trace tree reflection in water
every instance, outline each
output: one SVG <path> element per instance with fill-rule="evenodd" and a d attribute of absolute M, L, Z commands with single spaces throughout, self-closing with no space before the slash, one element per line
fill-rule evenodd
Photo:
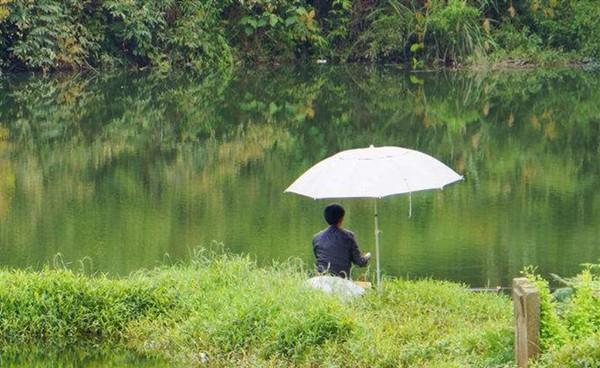
<path fill-rule="evenodd" d="M 413 277 L 430 276 L 464 281 L 476 285 L 505 283 L 526 264 L 538 264 L 543 272 L 574 273 L 579 263 L 599 260 L 600 215 L 599 176 L 600 74 L 581 71 L 517 71 L 480 74 L 452 72 L 418 73 L 350 66 L 311 68 L 290 67 L 241 71 L 234 74 L 197 77 L 145 73 L 84 76 L 18 76 L 0 80 L 3 96 L 0 105 L 0 259 L 3 264 L 22 267 L 39 266 L 60 252 L 71 262 L 89 255 L 96 270 L 122 274 L 163 261 L 165 252 L 173 259 L 185 258 L 189 248 L 221 239 L 233 251 L 250 253 L 262 262 L 296 256 L 312 263 L 310 238 L 322 225 L 319 212 L 324 204 L 281 194 L 284 188 L 313 163 L 342 149 L 370 145 L 398 145 L 422 150 L 441 159 L 466 177 L 466 181 L 441 193 L 413 195 L 416 217 L 407 220 L 405 197 L 392 198 L 383 202 L 383 267 L 388 274 Z M 364 249 L 371 248 L 371 203 L 349 200 L 348 226 L 355 230 Z"/>

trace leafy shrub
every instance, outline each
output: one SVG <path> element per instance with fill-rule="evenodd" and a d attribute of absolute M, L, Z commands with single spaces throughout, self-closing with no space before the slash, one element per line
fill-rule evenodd
<path fill-rule="evenodd" d="M 241 51 L 252 58 L 256 58 L 264 60 L 275 59 L 291 60 L 297 57 L 304 57 L 325 47 L 325 41 L 320 32 L 320 26 L 316 18 L 316 11 L 304 0 L 282 1 L 255 0 L 247 2 L 241 2 L 228 11 L 236 16 L 230 21 L 234 24 L 232 37 L 241 47 Z"/>
<path fill-rule="evenodd" d="M 498 50 L 509 52 L 522 51 L 539 51 L 542 47 L 542 39 L 536 34 L 531 32 L 526 26 L 519 30 L 512 22 L 504 22 L 498 29 L 494 31 L 494 37 L 496 44 Z"/>
<path fill-rule="evenodd" d="M 433 50 L 437 58 L 446 63 L 464 60 L 471 55 L 483 53 L 483 31 L 480 21 L 480 10 L 468 4 L 466 0 L 449 0 L 447 6 L 439 5 L 435 1 L 427 21 L 428 31 L 428 35 L 435 46 Z"/>
<path fill-rule="evenodd" d="M 566 345 L 560 349 L 552 351 L 543 355 L 537 365 L 537 367 L 560 368 L 567 368 L 596 367 L 600 366 L 600 334 L 594 334 L 578 341 L 577 343 Z"/>
<path fill-rule="evenodd" d="M 366 18 L 370 25 L 365 31 L 361 33 L 355 46 L 354 53 L 356 58 L 365 58 L 372 61 L 387 60 L 406 60 L 408 51 L 412 43 L 417 41 L 417 36 L 419 17 L 418 13 L 406 6 L 400 1 L 392 0 L 379 7 L 376 7 Z"/>
<path fill-rule="evenodd" d="M 525 1 L 521 8 L 522 16 L 521 22 L 537 35 L 542 41 L 544 46 L 559 50 L 582 52 L 583 56 L 598 57 L 600 46 L 597 35 L 600 30 L 600 26 L 596 20 L 600 14 L 600 8 L 595 0 L 572 1 L 568 0 L 538 0 L 529 4 Z"/>
<path fill-rule="evenodd" d="M 465 61 L 469 56 L 478 55 L 485 53 L 484 46 L 486 39 L 482 25 L 482 15 L 487 3 L 471 5 L 465 0 L 431 1 L 423 3 L 415 1 L 389 0 L 371 10 L 365 18 L 369 25 L 360 35 L 356 44 L 354 53 L 370 60 L 395 60 L 412 61 L 414 67 L 423 52 L 429 61 L 440 61 L 446 64 Z"/>
<path fill-rule="evenodd" d="M 597 36 L 600 34 L 600 22 L 597 21 L 600 17 L 600 7 L 597 2 L 590 0 L 586 1 L 582 1 L 572 2 L 575 7 L 572 21 L 569 20 L 571 28 L 575 28 L 577 33 L 577 39 L 579 40 L 577 50 L 580 50 L 583 55 L 596 59 L 596 60 L 600 58 L 600 37 Z"/>
<path fill-rule="evenodd" d="M 350 41 L 351 24 L 352 16 L 352 0 L 333 0 L 327 10 L 326 16 L 324 16 L 321 22 L 327 49 L 322 51 L 327 56 L 335 60 L 346 60 L 348 57 L 348 45 Z M 322 0 L 320 3 L 329 3 Z"/>
<path fill-rule="evenodd" d="M 559 303 L 550 293 L 548 283 L 530 270 L 526 273 L 530 279 L 535 282 L 540 290 L 541 302 L 541 341 L 544 354 L 539 362 L 539 366 L 562 367 L 596 367 L 600 361 L 600 344 L 598 344 L 600 333 L 600 277 L 598 273 L 600 266 L 596 265 L 586 265 L 581 273 L 575 277 L 567 280 L 559 279 L 567 284 L 573 291 L 572 295 Z"/>
<path fill-rule="evenodd" d="M 568 340 L 567 331 L 558 314 L 558 307 L 556 302 L 553 298 L 549 287 L 549 283 L 541 277 L 535 273 L 535 269 L 529 268 L 525 270 L 526 277 L 536 285 L 540 293 L 540 341 L 542 350 L 547 350 L 562 346 Z"/>
<path fill-rule="evenodd" d="M 121 63 L 142 66 L 149 65 L 166 67 L 177 64 L 187 64 L 199 69 L 231 64 L 231 50 L 219 25 L 221 13 L 230 2 L 202 2 L 190 0 L 180 1 L 167 0 L 145 1 L 138 0 L 128 1 L 120 0 L 86 1 L 70 0 L 39 0 L 28 2 L 3 2 L 0 13 L 4 22 L 0 23 L 1 51 L 4 64 L 16 68 L 49 70 L 59 68 L 78 68 L 86 66 Z"/>
<path fill-rule="evenodd" d="M 86 30 L 77 23 L 77 12 L 82 10 L 81 4 L 77 1 L 58 2 L 54 0 L 41 0 L 33 2 L 17 1 L 3 5 L 5 15 L 0 27 L 3 40 L 3 51 L 4 59 L 11 59 L 28 68 L 47 70 L 56 65 L 77 65 L 82 64 L 86 56 L 84 45 L 87 40 L 85 35 Z"/>

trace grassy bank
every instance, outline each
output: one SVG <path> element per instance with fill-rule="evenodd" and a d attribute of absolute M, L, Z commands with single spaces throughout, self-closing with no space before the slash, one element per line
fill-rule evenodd
<path fill-rule="evenodd" d="M 513 367 L 512 306 L 508 297 L 494 294 L 474 293 L 455 283 L 431 280 L 407 281 L 396 279 L 385 280 L 380 293 L 371 291 L 361 298 L 348 300 L 303 287 L 308 272 L 292 261 L 261 269 L 248 257 L 211 253 L 200 249 L 190 262 L 138 272 L 125 278 L 111 278 L 101 275 L 89 276 L 62 269 L 47 269 L 40 271 L 5 270 L 0 272 L 0 364 L 6 366 L 144 366 L 280 367 Z M 596 292 L 599 281 L 596 266 L 590 266 L 576 277 L 566 281 L 570 289 L 560 298 L 551 295 L 544 280 L 530 273 L 542 290 L 542 347 L 544 352 L 535 367 L 596 367 L 600 361 L 600 303 Z"/>
<path fill-rule="evenodd" d="M 100 67 L 130 66 L 168 69 L 174 66 L 187 66 L 203 72 L 240 63 L 274 63 L 322 59 L 339 62 L 400 63 L 412 68 L 437 66 L 488 65 L 495 66 L 560 65 L 598 58 L 600 51 L 598 36 L 600 25 L 595 20 L 600 14 L 600 7 L 595 0 L 574 1 L 570 0 L 391 0 L 387 1 L 317 0 L 255 0 L 243 1 L 179 0 L 40 0 L 30 1 L 0 0 L 0 70 L 94 69 Z"/>
<path fill-rule="evenodd" d="M 511 305 L 506 297 L 471 293 L 459 285 L 447 282 L 387 280 L 380 294 L 371 293 L 357 300 L 349 301 L 304 288 L 306 272 L 292 262 L 261 269 L 245 256 L 211 255 L 200 251 L 189 263 L 140 272 L 118 279 L 101 276 L 87 276 L 64 270 L 25 271 L 5 270 L 0 273 L 0 351 L 4 362 L 17 361 L 32 350 L 60 356 L 61 351 L 75 349 L 86 356 L 103 355 L 106 351 L 186 365 L 207 363 L 211 366 L 356 366 L 360 367 L 419 366 L 459 367 L 472 366 L 496 367 L 509 363 L 512 357 Z"/>

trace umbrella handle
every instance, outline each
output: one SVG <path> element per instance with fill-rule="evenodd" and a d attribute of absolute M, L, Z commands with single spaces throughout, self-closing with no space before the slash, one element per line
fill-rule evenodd
<path fill-rule="evenodd" d="M 377 198 L 374 201 L 374 228 L 376 248 L 376 282 L 377 288 L 379 288 L 381 280 L 380 257 L 380 251 L 379 232 L 380 234 L 378 219 Z"/>

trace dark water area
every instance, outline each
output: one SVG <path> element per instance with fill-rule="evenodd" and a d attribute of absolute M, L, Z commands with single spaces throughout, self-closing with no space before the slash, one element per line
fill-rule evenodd
<path fill-rule="evenodd" d="M 57 262 L 88 271 L 124 275 L 138 269 L 186 259 L 195 247 L 222 241 L 229 251 L 249 254 L 263 264 L 297 258 L 312 268 L 311 236 L 325 226 L 320 211 L 330 201 L 315 201 L 282 192 L 291 182 L 314 163 L 341 150 L 369 146 L 395 145 L 420 150 L 436 157 L 466 177 L 465 181 L 435 192 L 414 193 L 412 197 L 413 215 L 408 219 L 408 197 L 390 197 L 379 202 L 383 274 L 413 278 L 432 277 L 464 282 L 474 286 L 505 285 L 526 265 L 536 265 L 541 272 L 571 276 L 585 263 L 600 261 L 600 73 L 585 71 L 511 71 L 491 73 L 440 72 L 409 73 L 392 69 L 329 66 L 316 68 L 286 67 L 246 70 L 203 77 L 141 73 L 41 77 L 33 74 L 0 78 L 0 264 L 6 267 L 37 268 Z M 347 211 L 346 226 L 355 232 L 363 251 L 374 251 L 372 202 L 367 200 L 341 200 Z M 374 266 L 365 271 L 373 276 Z"/>
<path fill-rule="evenodd" d="M 54 351 L 47 348 L 36 348 L 28 347 L 27 353 L 17 352 L 4 353 L 0 358 L 0 366 L 11 368 L 40 368 L 51 367 L 64 368 L 79 367 L 102 368 L 160 368 L 178 366 L 163 360 L 146 358 L 124 351 L 115 348 L 111 351 L 104 351 L 101 349 L 92 350 L 92 352 L 83 350 L 68 350 Z"/>

